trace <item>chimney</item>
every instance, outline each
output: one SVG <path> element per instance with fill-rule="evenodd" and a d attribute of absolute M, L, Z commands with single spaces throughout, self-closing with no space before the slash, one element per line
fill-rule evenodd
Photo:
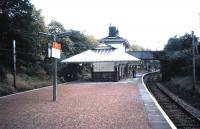
<path fill-rule="evenodd" d="M 115 26 L 111 26 L 110 24 L 109 29 L 109 37 L 116 37 L 118 34 L 118 30 Z"/>

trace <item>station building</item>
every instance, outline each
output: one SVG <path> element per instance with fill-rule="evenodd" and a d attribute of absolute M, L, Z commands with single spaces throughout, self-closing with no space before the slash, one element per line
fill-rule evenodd
<path fill-rule="evenodd" d="M 103 38 L 100 40 L 100 44 L 96 47 L 92 49 L 73 56 L 67 59 L 63 60 L 62 59 L 62 63 L 90 63 L 91 65 L 91 70 L 92 80 L 95 81 L 117 81 L 121 79 L 129 77 L 134 66 L 140 63 L 139 59 L 127 53 L 127 50 L 130 46 L 129 42 L 125 39 L 121 37 L 118 36 L 119 32 L 117 28 L 114 26 L 110 26 L 109 29 L 109 34 L 107 37 Z"/>

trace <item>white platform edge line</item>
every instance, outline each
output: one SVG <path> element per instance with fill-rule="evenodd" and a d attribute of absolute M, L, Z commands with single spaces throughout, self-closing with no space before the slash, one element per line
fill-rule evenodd
<path fill-rule="evenodd" d="M 148 93 L 154 102 L 158 109 L 159 109 L 163 116 L 166 120 L 172 129 L 177 129 L 175 125 L 174 124 L 167 115 L 161 107 L 157 101 L 154 97 L 149 91 L 146 86 L 143 79 L 145 75 L 147 75 L 155 72 L 150 72 L 152 73 L 147 73 L 142 75 L 142 83 Z"/>

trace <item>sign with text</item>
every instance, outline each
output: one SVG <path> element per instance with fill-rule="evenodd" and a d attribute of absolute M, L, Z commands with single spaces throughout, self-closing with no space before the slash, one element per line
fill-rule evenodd
<path fill-rule="evenodd" d="M 52 57 L 60 59 L 61 51 L 61 44 L 56 42 L 53 42 L 52 48 L 52 52 L 51 55 L 52 53 Z"/>

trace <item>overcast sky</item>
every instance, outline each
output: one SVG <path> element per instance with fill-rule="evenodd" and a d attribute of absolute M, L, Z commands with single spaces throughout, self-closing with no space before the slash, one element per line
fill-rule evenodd
<path fill-rule="evenodd" d="M 63 24 L 66 29 L 71 29 L 78 30 L 87 34 L 92 35 L 98 39 L 108 36 L 108 28 L 110 24 L 116 26 L 119 30 L 119 36 L 125 38 L 132 44 L 137 44 L 145 48 L 149 48 L 154 50 L 158 49 L 162 49 L 167 42 L 168 38 L 172 37 L 175 35 L 184 35 L 186 32 L 191 33 L 192 29 L 199 38 L 200 32 L 200 15 L 199 17 L 200 9 L 200 0 L 30 0 L 35 5 L 37 9 L 42 9 L 42 14 L 45 18 L 45 23 L 48 24 L 51 20 L 55 20 Z"/>

